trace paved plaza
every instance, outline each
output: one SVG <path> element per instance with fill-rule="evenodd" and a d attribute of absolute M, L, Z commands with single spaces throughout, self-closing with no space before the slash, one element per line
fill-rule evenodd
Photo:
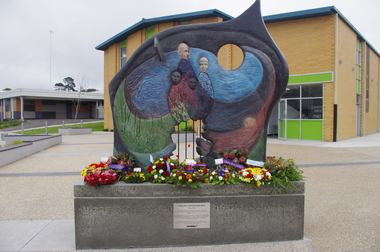
<path fill-rule="evenodd" d="M 297 241 L 202 246 L 141 249 L 129 249 L 128 251 L 279 251 L 380 251 L 380 133 L 334 143 L 314 141 L 268 139 L 267 155 L 294 159 L 306 176 L 305 226 L 304 239 Z M 73 185 L 82 180 L 80 173 L 85 166 L 112 154 L 113 142 L 113 132 L 93 132 L 92 134 L 71 136 L 65 135 L 61 144 L 37 153 L 33 155 L 0 168 L 0 251 L 75 251 L 74 213 L 73 200 Z M 125 251 L 123 250 L 103 250 L 107 251 Z"/>

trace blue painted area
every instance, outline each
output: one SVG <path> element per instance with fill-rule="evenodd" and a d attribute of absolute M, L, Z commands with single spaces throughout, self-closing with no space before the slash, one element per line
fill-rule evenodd
<path fill-rule="evenodd" d="M 157 115 L 162 116 L 170 113 L 167 98 L 171 84 L 170 79 L 170 75 L 173 70 L 176 70 L 180 59 L 176 51 L 164 55 L 163 61 L 161 62 L 155 57 L 148 60 L 134 71 L 133 76 L 128 79 L 128 86 L 131 80 L 139 83 L 132 83 L 135 88 L 132 97 L 132 101 L 140 111 L 142 113 L 146 115 Z"/>
<path fill-rule="evenodd" d="M 200 58 L 204 56 L 204 57 L 208 58 L 209 64 L 209 68 L 207 72 L 211 80 L 214 91 L 214 97 L 216 100 L 227 101 L 234 101 L 242 98 L 255 91 L 262 79 L 263 75 L 263 68 L 260 62 L 256 57 L 249 53 L 245 53 L 245 57 L 241 66 L 234 70 L 226 70 L 220 65 L 216 56 L 209 52 L 196 48 L 192 48 L 190 52 L 190 57 L 189 59 L 197 75 L 199 75 L 200 71 L 198 64 Z"/>
<path fill-rule="evenodd" d="M 155 116 L 162 116 L 170 113 L 167 98 L 171 86 L 170 77 L 170 73 L 178 68 L 178 65 L 181 60 L 176 51 L 174 51 L 163 55 L 163 61 L 159 61 L 156 57 L 150 59 L 134 70 L 128 78 L 128 84 L 133 92 L 132 97 L 132 101 L 142 114 Z M 245 53 L 245 58 L 241 66 L 234 70 L 227 70 L 220 66 L 217 57 L 213 54 L 207 51 L 195 48 L 191 48 L 189 61 L 198 77 L 200 71 L 198 64 L 200 57 L 207 57 L 209 61 L 209 67 L 207 73 L 209 75 L 214 92 L 214 99 L 222 101 L 235 101 L 241 99 L 255 91 L 262 80 L 263 74 L 263 68 L 259 60 L 253 55 L 249 53 Z"/>

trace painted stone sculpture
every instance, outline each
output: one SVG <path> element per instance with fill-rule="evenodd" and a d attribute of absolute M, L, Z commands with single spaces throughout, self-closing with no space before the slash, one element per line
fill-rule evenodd
<path fill-rule="evenodd" d="M 115 76 L 109 86 L 114 123 L 114 153 L 131 153 L 135 158 L 138 166 L 149 166 L 150 155 L 154 157 L 171 155 L 177 146 L 170 140 L 176 124 L 189 119 L 204 121 L 203 138 L 197 138 L 197 152 L 209 160 L 214 158 L 222 151 L 237 149 L 248 149 L 250 159 L 264 161 L 266 153 L 266 129 L 271 111 L 285 90 L 288 78 L 288 67 L 286 61 L 267 31 L 260 14 L 260 1 L 256 1 L 248 10 L 235 19 L 219 23 L 179 26 L 160 32 L 140 46 L 123 67 Z M 244 59 L 240 67 L 234 70 L 226 70 L 219 64 L 217 56 L 218 51 L 224 44 L 234 44 L 244 52 Z"/>

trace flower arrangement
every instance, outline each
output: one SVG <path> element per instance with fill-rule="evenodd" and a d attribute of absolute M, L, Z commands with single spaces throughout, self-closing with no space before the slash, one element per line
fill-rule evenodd
<path fill-rule="evenodd" d="M 285 159 L 281 157 L 277 158 L 274 156 L 267 156 L 264 166 L 272 175 L 272 182 L 271 184 L 275 190 L 272 192 L 276 193 L 281 191 L 281 189 L 285 189 L 287 191 L 292 191 L 294 187 L 291 181 L 302 181 L 305 177 L 302 175 L 303 171 L 298 168 L 295 164 L 293 159 Z"/>
<path fill-rule="evenodd" d="M 237 171 L 237 170 L 245 168 L 247 166 L 246 164 L 248 157 L 248 150 L 244 149 L 246 150 L 239 150 L 225 151 L 220 153 L 219 158 L 222 158 L 223 160 L 224 167 L 230 169 Z"/>
<path fill-rule="evenodd" d="M 209 170 L 207 166 L 203 162 L 199 161 L 190 160 L 186 160 L 180 164 L 181 169 L 172 171 L 166 183 L 172 184 L 175 186 L 180 186 L 184 187 L 188 186 L 193 188 L 202 187 L 202 184 L 208 182 L 208 176 Z"/>
<path fill-rule="evenodd" d="M 165 157 L 156 158 L 158 159 L 154 160 L 152 164 L 146 169 L 148 174 L 148 179 L 153 183 L 166 183 L 166 179 L 170 176 L 171 172 L 177 169 L 177 161 L 172 160 L 170 157 L 164 156 Z"/>
<path fill-rule="evenodd" d="M 119 170 L 126 171 L 130 170 L 131 167 L 132 169 L 134 162 L 134 158 L 130 156 L 127 154 L 117 154 L 119 155 L 115 155 L 108 158 L 107 163 L 109 168 Z"/>
<path fill-rule="evenodd" d="M 272 176 L 270 172 L 269 173 L 266 169 L 260 168 L 250 167 L 240 171 L 238 174 L 239 179 L 244 183 L 251 184 L 253 184 L 260 187 L 262 185 L 269 184 Z"/>
<path fill-rule="evenodd" d="M 145 173 L 137 172 L 128 172 L 120 179 L 123 181 L 127 183 L 142 183 L 146 181 L 147 179 Z"/>
<path fill-rule="evenodd" d="M 116 183 L 119 179 L 119 177 L 116 171 L 108 169 L 106 163 L 100 163 L 98 164 L 91 164 L 84 169 L 81 174 L 84 178 L 84 182 L 88 184 L 89 185 L 97 187 L 97 186 L 102 185 Z"/>
<path fill-rule="evenodd" d="M 223 167 L 218 167 L 218 168 L 210 172 L 209 175 L 208 179 L 210 184 L 215 185 L 231 184 L 235 184 L 239 183 L 236 173 L 234 170 Z"/>
<path fill-rule="evenodd" d="M 273 187 L 273 193 L 279 192 L 283 189 L 290 191 L 294 188 L 293 181 L 299 181 L 304 180 L 303 171 L 299 170 L 292 159 L 277 158 L 269 155 L 264 163 L 256 162 L 261 164 L 257 166 L 248 160 L 246 156 L 248 151 L 233 151 L 221 153 L 222 162 L 211 168 L 200 161 L 190 160 L 186 160 L 180 164 L 169 157 L 159 157 L 152 161 L 151 165 L 145 168 L 146 172 L 132 170 L 133 164 L 133 159 L 126 154 L 122 154 L 109 157 L 107 162 L 94 163 L 84 168 L 81 174 L 84 178 L 84 182 L 92 186 L 97 186 L 115 183 L 118 181 L 123 181 L 127 183 L 141 183 L 149 181 L 153 183 L 170 184 L 174 186 L 189 187 L 195 188 L 202 187 L 203 183 L 209 183 L 217 185 L 245 183 L 259 187 L 264 185 Z"/>

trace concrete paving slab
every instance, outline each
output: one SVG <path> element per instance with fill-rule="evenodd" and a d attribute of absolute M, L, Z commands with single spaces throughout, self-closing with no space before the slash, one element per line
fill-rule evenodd
<path fill-rule="evenodd" d="M 293 158 L 305 173 L 306 178 L 305 207 L 305 239 L 298 241 L 204 246 L 139 249 L 131 249 L 127 251 L 212 251 L 267 251 L 296 252 L 353 251 L 357 252 L 380 251 L 380 193 L 380 184 L 378 179 L 380 175 L 380 133 L 333 143 L 318 141 L 268 139 L 267 155 L 281 156 L 285 158 Z M 102 156 L 107 156 L 112 152 L 113 132 L 93 132 L 92 134 L 77 136 L 64 136 L 62 144 L 0 168 L 1 181 L 0 186 L 0 251 L 75 251 L 74 240 L 73 185 L 82 179 L 79 174 L 86 165 L 93 162 L 98 162 Z M 101 250 L 106 252 L 124 250 Z M 21 176 L 28 173 L 34 176 Z"/>
<path fill-rule="evenodd" d="M 48 226 L 51 221 L 49 220 L 30 220 L 26 221 L 2 221 L 0 225 L 0 251 L 20 251 L 32 240 L 47 226 Z"/>
<path fill-rule="evenodd" d="M 39 233 L 34 236 L 32 240 L 25 245 L 20 251 L 42 251 L 71 250 L 75 250 L 75 231 L 74 233 L 75 226 L 73 220 L 51 220 Z"/>

